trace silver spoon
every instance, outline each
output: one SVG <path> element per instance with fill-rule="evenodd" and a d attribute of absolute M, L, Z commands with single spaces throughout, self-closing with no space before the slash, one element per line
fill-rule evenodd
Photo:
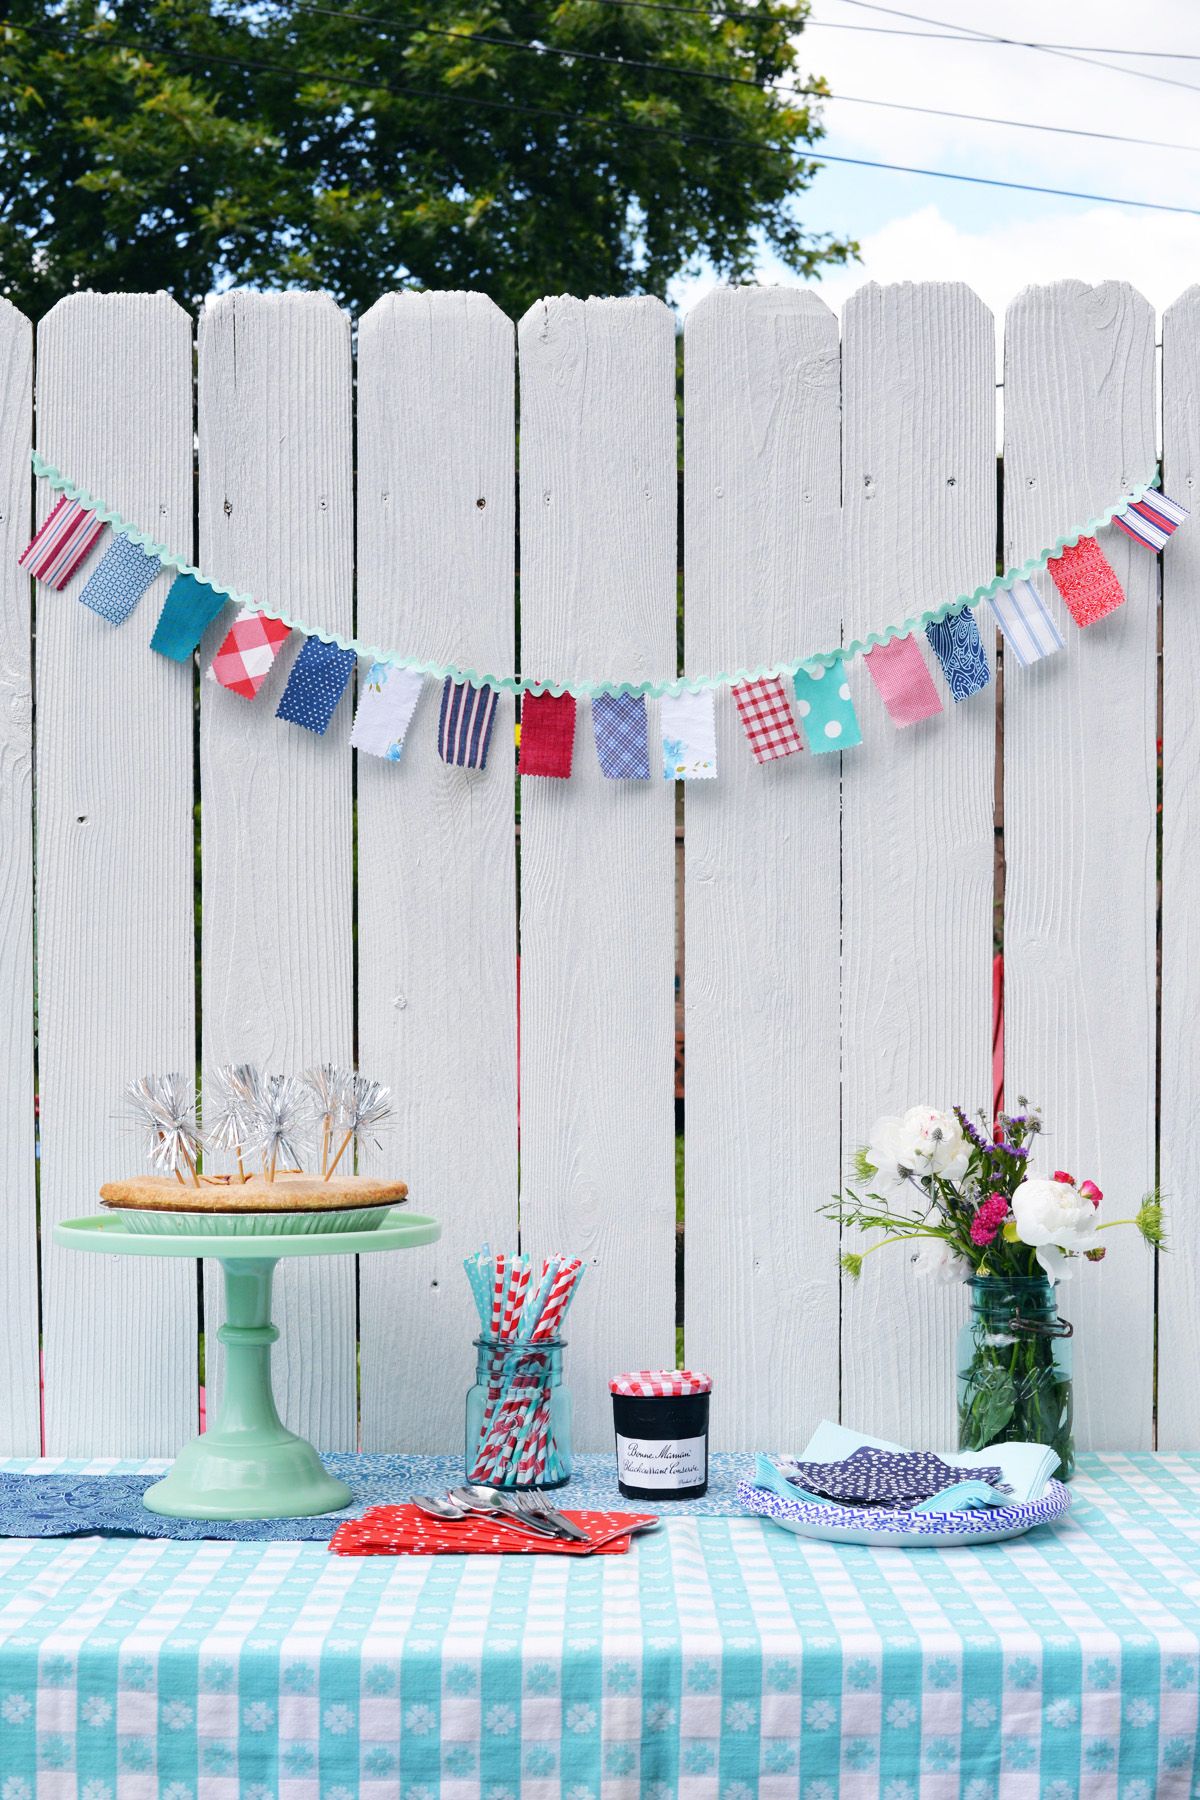
<path fill-rule="evenodd" d="M 518 1528 L 531 1531 L 539 1535 L 555 1537 L 563 1535 L 552 1526 L 539 1518 L 519 1513 L 504 1496 L 492 1489 L 471 1485 L 450 1489 L 448 1499 L 470 1511 L 508 1522 Z"/>
<path fill-rule="evenodd" d="M 424 1515 L 440 1520 L 459 1520 L 468 1516 L 466 1509 L 453 1502 L 447 1497 L 443 1498 L 431 1495 L 421 1494 L 410 1496 L 411 1503 Z"/>

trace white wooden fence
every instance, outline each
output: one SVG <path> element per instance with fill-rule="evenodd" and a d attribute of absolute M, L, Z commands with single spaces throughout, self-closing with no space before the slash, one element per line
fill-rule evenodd
<path fill-rule="evenodd" d="M 501 671 L 514 665 L 515 350 L 520 370 L 520 661 L 528 675 L 660 677 L 676 668 L 677 471 L 674 321 L 656 300 L 546 300 L 514 326 L 479 295 L 386 295 L 360 322 L 355 376 L 350 319 L 325 296 L 235 294 L 207 306 L 198 327 L 166 296 L 70 296 L 36 330 L 17 313 L 0 303 L 0 982 L 0 1242 L 0 1451 L 37 1453 L 39 1331 L 45 1356 L 45 1447 L 63 1454 L 169 1454 L 196 1425 L 201 1297 L 214 1386 L 217 1288 L 187 1263 L 77 1257 L 51 1243 L 54 1221 L 94 1210 L 97 1185 L 137 1159 L 119 1118 L 121 1083 L 148 1068 L 192 1067 L 198 1007 L 205 1063 L 249 1057 L 276 1068 L 357 1056 L 400 1097 L 387 1163 L 444 1227 L 436 1248 L 407 1256 L 291 1263 L 280 1274 L 279 1386 L 290 1422 L 330 1448 L 454 1448 L 471 1367 L 471 1313 L 459 1258 L 486 1238 L 523 1243 L 588 1256 L 568 1360 L 582 1444 L 606 1442 L 609 1373 L 673 1360 L 673 789 L 601 778 L 582 709 L 573 780 L 524 783 L 518 882 L 509 701 L 484 775 L 439 764 L 429 695 L 399 765 L 350 755 L 348 702 L 324 741 L 274 721 L 280 672 L 251 706 L 147 650 L 165 575 L 122 630 L 23 579 L 14 562 L 34 517 L 28 444 L 212 574 L 309 619 L 407 652 Z M 986 1104 L 989 1089 L 997 688 L 913 731 L 894 731 L 859 668 L 850 675 L 868 741 L 855 753 L 754 767 L 723 694 L 720 780 L 685 791 L 687 1128 L 686 1359 L 716 1376 L 715 1438 L 725 1446 L 795 1448 L 822 1414 L 931 1443 L 952 1434 L 951 1346 L 960 1300 L 880 1256 L 855 1289 L 839 1282 L 837 1228 L 816 1214 L 875 1115 L 919 1100 Z M 1156 1264 L 1132 1234 L 1063 1297 L 1076 1324 L 1080 1439 L 1104 1447 L 1200 1446 L 1200 1291 L 1189 1179 L 1200 1114 L 1196 897 L 1200 866 L 1200 524 L 1171 545 L 1161 582 L 1156 558 L 1123 540 L 1108 545 L 1130 604 L 1043 666 L 1009 672 L 1003 693 L 1008 1085 L 1046 1106 L 1053 1160 L 1100 1180 L 1110 1217 L 1131 1209 L 1162 1167 L 1173 1249 Z M 689 316 L 685 336 L 683 562 L 688 673 L 792 657 L 952 596 L 996 572 L 995 328 L 983 304 L 961 285 L 864 288 L 837 321 L 814 291 L 717 291 Z M 1005 325 L 1003 555 L 1015 562 L 1150 474 L 1156 455 L 1155 317 L 1130 288 L 1066 283 L 1022 294 Z M 1166 490 L 1189 504 L 1200 459 L 1200 288 L 1163 319 L 1162 406 Z M 1156 1002 L 1156 747 L 1160 685 L 1164 720 L 1161 1027 Z M 203 868 L 201 981 L 196 983 L 195 821 Z M 520 1200 L 518 1204 L 517 948 L 521 956 Z"/>

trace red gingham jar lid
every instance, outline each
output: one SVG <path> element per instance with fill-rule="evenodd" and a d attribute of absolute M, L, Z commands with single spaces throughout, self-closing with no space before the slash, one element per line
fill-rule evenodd
<path fill-rule="evenodd" d="M 610 1392 L 614 1394 L 649 1397 L 670 1397 L 710 1393 L 712 1386 L 711 1376 L 687 1369 L 627 1372 L 610 1379 Z"/>

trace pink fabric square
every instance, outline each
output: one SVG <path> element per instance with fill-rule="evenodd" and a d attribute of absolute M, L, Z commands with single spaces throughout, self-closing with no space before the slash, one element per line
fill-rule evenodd
<path fill-rule="evenodd" d="M 865 663 L 894 724 L 900 727 L 908 726 L 941 712 L 942 706 L 928 668 L 914 638 L 894 638 L 886 644 L 876 646 L 865 656 Z"/>

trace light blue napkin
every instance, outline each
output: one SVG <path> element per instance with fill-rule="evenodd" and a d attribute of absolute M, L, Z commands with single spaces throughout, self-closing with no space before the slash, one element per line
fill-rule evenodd
<path fill-rule="evenodd" d="M 986 1482 L 974 1480 L 963 1481 L 913 1506 L 913 1512 L 947 1513 L 987 1506 L 1015 1505 L 1040 1498 L 1058 1466 L 1057 1454 L 1046 1445 L 1018 1442 L 992 1445 L 981 1451 L 937 1451 L 942 1458 L 956 1468 L 999 1467 L 1010 1493 L 1003 1493 Z M 843 1460 L 862 1446 L 902 1453 L 909 1447 L 861 1433 L 831 1421 L 820 1422 L 799 1460 L 825 1463 Z M 788 1498 L 829 1505 L 828 1499 L 810 1493 L 786 1479 L 787 1458 L 774 1462 L 760 1454 L 756 1462 L 756 1483 Z"/>

